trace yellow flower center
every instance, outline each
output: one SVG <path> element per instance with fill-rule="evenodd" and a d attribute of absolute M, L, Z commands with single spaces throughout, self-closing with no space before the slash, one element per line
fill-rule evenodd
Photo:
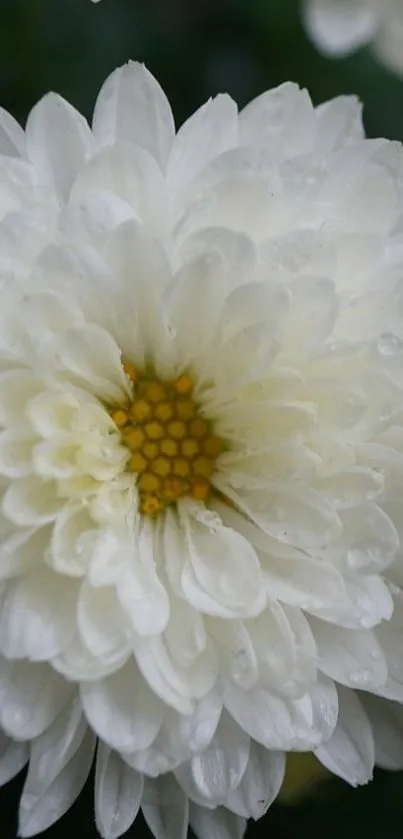
<path fill-rule="evenodd" d="M 215 468 L 216 459 L 225 449 L 224 442 L 214 434 L 211 422 L 203 417 L 193 394 L 194 387 L 191 377 L 185 373 L 175 381 L 166 382 L 139 372 L 130 363 L 125 363 L 124 368 L 133 385 L 133 400 L 130 405 L 113 409 L 111 415 L 122 435 L 122 440 L 131 453 L 126 468 L 139 476 L 137 482 L 140 498 L 140 510 L 145 515 L 154 516 L 169 505 L 186 496 L 202 501 L 207 501 L 212 491 L 210 480 Z"/>

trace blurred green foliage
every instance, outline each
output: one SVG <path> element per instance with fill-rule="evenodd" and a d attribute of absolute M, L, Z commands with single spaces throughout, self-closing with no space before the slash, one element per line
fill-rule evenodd
<path fill-rule="evenodd" d="M 368 51 L 363 50 L 347 60 L 330 60 L 320 56 L 304 36 L 298 13 L 298 0 L 106 0 L 95 6 L 88 0 L 0 0 L 0 103 L 22 121 L 38 98 L 51 89 L 58 91 L 89 117 L 100 84 L 110 71 L 130 58 L 144 61 L 166 90 L 179 124 L 209 96 L 226 90 L 242 105 L 265 89 L 290 79 L 308 87 L 315 104 L 343 93 L 355 93 L 364 101 L 366 126 L 369 135 L 403 140 L 403 83 L 377 64 Z M 354 791 L 338 780 L 325 781 L 296 807 L 274 806 L 260 823 L 249 827 L 248 838 L 268 836 L 272 839 L 293 839 L 301 834 L 328 839 L 341 836 L 345 839 L 400 839 L 403 825 L 403 776 L 379 773 L 371 786 Z M 96 839 L 92 810 L 92 791 L 90 781 L 73 810 L 56 826 L 43 834 L 51 839 L 62 839 L 75 833 L 81 839 Z M 22 782 L 21 777 L 0 792 L 1 836 L 7 839 L 15 838 L 17 805 Z M 129 834 L 139 839 L 148 835 L 144 825 L 138 823 Z"/>

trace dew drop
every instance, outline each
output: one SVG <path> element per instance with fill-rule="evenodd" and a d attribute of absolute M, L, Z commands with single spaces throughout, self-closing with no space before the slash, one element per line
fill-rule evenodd
<path fill-rule="evenodd" d="M 397 354 L 402 348 L 402 342 L 397 336 L 392 333 L 383 333 L 380 337 L 377 345 L 379 353 L 384 356 L 393 356 Z"/>
<path fill-rule="evenodd" d="M 374 661 L 378 661 L 382 659 L 382 654 L 380 650 L 375 648 L 370 652 L 370 656 Z"/>
<path fill-rule="evenodd" d="M 351 568 L 358 569 L 364 567 L 368 564 L 369 554 L 365 549 L 362 549 L 356 544 L 349 549 L 347 553 L 347 562 Z"/>
<path fill-rule="evenodd" d="M 354 671 L 349 674 L 349 679 L 351 683 L 357 686 L 361 687 L 367 684 L 371 677 L 371 671 L 367 668 L 363 668 L 360 670 Z"/>

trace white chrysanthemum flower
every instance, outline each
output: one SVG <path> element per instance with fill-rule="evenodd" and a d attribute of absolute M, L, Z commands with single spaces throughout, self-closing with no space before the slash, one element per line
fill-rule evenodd
<path fill-rule="evenodd" d="M 395 73 L 403 74 L 403 0 L 302 0 L 304 21 L 309 35 L 323 53 L 333 56 L 344 56 L 369 43 L 379 60 Z"/>
<path fill-rule="evenodd" d="M 399 552 L 403 490 L 402 148 L 397 143 L 364 140 L 358 103 L 342 98 L 314 110 L 307 93 L 290 84 L 264 94 L 240 113 L 227 95 L 208 102 L 176 134 L 170 107 L 159 85 L 143 67 L 131 63 L 108 78 L 96 103 L 93 128 L 63 99 L 50 93 L 30 113 L 25 134 L 6 112 L 0 114 L 0 285 L 0 471 L 2 476 L 0 652 L 0 780 L 7 781 L 30 759 L 20 810 L 20 834 L 26 837 L 46 828 L 65 812 L 81 789 L 93 759 L 97 737 L 95 812 L 101 835 L 115 838 L 130 826 L 140 806 L 157 838 L 181 839 L 190 822 L 200 839 L 241 837 L 247 817 L 259 818 L 282 786 L 286 751 L 315 751 L 322 762 L 354 784 L 368 779 L 376 757 L 391 766 L 401 762 L 391 731 L 401 731 L 403 693 L 402 606 L 403 556 Z"/>

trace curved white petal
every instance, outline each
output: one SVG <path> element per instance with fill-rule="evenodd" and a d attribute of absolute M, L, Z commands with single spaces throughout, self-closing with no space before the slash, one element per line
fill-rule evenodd
<path fill-rule="evenodd" d="M 124 763 L 118 754 L 99 742 L 97 753 L 95 775 L 95 821 L 98 830 L 103 839 L 117 839 L 130 828 L 135 819 L 139 809 L 143 792 L 143 777 Z"/>
<path fill-rule="evenodd" d="M 215 99 L 211 99 L 197 111 L 181 126 L 174 141 L 169 161 L 167 175 L 169 185 L 176 193 L 180 193 L 199 173 L 209 162 L 225 151 L 236 146 L 238 142 L 238 117 L 236 103 L 227 95 L 218 95 Z"/>
<path fill-rule="evenodd" d="M 270 155 L 282 158 L 291 157 L 311 151 L 314 138 L 314 131 L 315 113 L 308 92 L 299 88 L 295 83 L 287 82 L 255 98 L 240 112 L 240 136 L 241 144 L 247 146 L 258 146 Z M 292 130 L 292 124 L 297 118 L 300 129 L 297 137 Z"/>
<path fill-rule="evenodd" d="M 29 751 L 28 744 L 23 742 L 17 742 L 10 738 L 0 731 L 0 785 L 2 786 L 18 774 L 28 761 L 29 757 Z"/>
<path fill-rule="evenodd" d="M 133 641 L 138 637 L 158 635 L 163 631 L 169 619 L 170 605 L 168 595 L 165 588 L 157 575 L 156 563 L 157 551 L 156 533 L 152 522 L 145 520 L 142 524 L 139 533 L 133 534 L 125 566 L 121 568 L 116 588 L 119 601 L 122 609 L 132 633 Z"/>
<path fill-rule="evenodd" d="M 8 155 L 12 157 L 25 157 L 25 135 L 23 130 L 16 120 L 4 109 L 0 107 L 0 153 L 3 155 Z"/>
<path fill-rule="evenodd" d="M 197 609 L 208 614 L 224 617 L 246 617 L 257 614 L 265 607 L 265 594 L 258 558 L 252 546 L 236 531 L 224 526 L 218 517 L 204 510 L 202 506 L 189 502 L 181 502 L 180 509 L 181 524 L 186 535 L 186 551 L 182 576 L 183 591 L 188 601 Z"/>
<path fill-rule="evenodd" d="M 320 621 L 314 618 L 309 618 L 317 646 L 318 654 L 318 665 L 322 671 L 342 684 L 352 688 L 368 690 L 375 689 L 383 686 L 386 682 L 388 672 L 386 662 L 379 644 L 374 633 L 369 630 L 350 630 Z"/>
<path fill-rule="evenodd" d="M 0 546 L 0 579 L 8 579 L 16 577 L 35 570 L 42 565 L 47 556 L 47 551 L 51 533 L 50 528 L 44 526 L 43 528 L 21 529 L 8 531 Z"/>
<path fill-rule="evenodd" d="M 6 733 L 19 740 L 29 740 L 43 733 L 53 721 L 63 706 L 69 700 L 74 688 L 62 678 L 45 663 L 32 663 L 21 661 L 13 662 L 0 659 L 0 723 Z"/>
<path fill-rule="evenodd" d="M 226 807 L 237 815 L 256 820 L 261 818 L 277 797 L 283 782 L 286 764 L 285 753 L 281 752 L 269 751 L 252 740 L 250 754 L 247 767 L 239 784 L 230 794 L 226 802 Z"/>
<path fill-rule="evenodd" d="M 87 508 L 80 504 L 66 504 L 57 517 L 53 527 L 50 548 L 45 559 L 55 571 L 64 575 L 81 577 L 85 575 L 90 558 L 89 552 L 85 550 L 85 534 L 94 529 L 94 523 L 89 514 Z"/>
<path fill-rule="evenodd" d="M 191 826 L 198 839 L 243 839 L 244 834 L 246 827 L 246 819 L 236 815 L 223 807 L 220 807 L 212 811 L 191 803 L 189 817 Z"/>
<path fill-rule="evenodd" d="M 159 699 L 154 695 L 133 663 L 131 662 L 116 673 L 100 681 L 93 681 L 81 685 L 81 696 L 84 712 L 93 729 L 110 747 L 119 751 L 129 751 L 144 749 L 152 743 L 158 732 L 162 722 L 163 706 Z"/>
<path fill-rule="evenodd" d="M 129 655 L 130 645 L 125 634 L 126 627 L 124 619 L 120 612 L 119 603 L 114 588 L 95 588 L 85 582 L 81 585 L 77 606 L 77 625 L 82 642 L 92 655 L 103 660 L 112 658 L 125 652 Z"/>
<path fill-rule="evenodd" d="M 93 149 L 93 142 L 91 132 L 85 119 L 67 102 L 61 97 L 50 92 L 33 108 L 29 115 L 26 128 L 27 153 L 29 157 L 35 166 L 44 183 L 54 189 L 58 198 L 68 198 L 71 187 L 78 172 Z"/>
<path fill-rule="evenodd" d="M 56 484 L 51 481 L 45 483 L 35 475 L 14 480 L 10 485 L 3 498 L 3 513 L 15 524 L 23 527 L 40 526 L 54 521 L 63 503 L 62 499 L 58 497 Z"/>
<path fill-rule="evenodd" d="M 375 745 L 375 764 L 387 770 L 401 770 L 403 766 L 403 710 L 401 705 L 395 702 L 389 702 L 375 696 L 364 694 L 359 698 L 370 721 Z"/>
<path fill-rule="evenodd" d="M 175 772 L 175 776 L 185 792 L 193 802 L 212 809 L 225 803 L 231 791 L 237 787 L 245 772 L 249 758 L 250 742 L 249 738 L 228 714 L 224 711 L 214 736 L 208 747 L 200 754 L 196 755 L 187 763 L 182 764 Z"/>
<path fill-rule="evenodd" d="M 49 661 L 62 652 L 68 645 L 73 637 L 75 629 L 75 616 L 77 593 L 76 585 L 56 575 L 51 570 L 41 569 L 23 577 L 21 581 L 11 584 L 7 592 L 0 617 L 0 647 L 3 654 L 10 659 L 27 659 L 33 661 Z"/>
<path fill-rule="evenodd" d="M 31 742 L 30 749 L 30 763 L 24 791 L 28 799 L 30 795 L 36 796 L 49 787 L 71 761 L 81 746 L 86 735 L 88 726 L 82 712 L 81 705 L 79 697 L 75 697 L 72 702 L 68 702 L 45 732 Z"/>
<path fill-rule="evenodd" d="M 158 82 L 143 65 L 131 61 L 122 67 L 114 71 L 105 82 L 101 89 L 96 103 L 93 120 L 93 130 L 96 141 L 103 145 L 112 145 L 118 140 L 123 140 L 140 146 L 150 152 L 164 169 L 174 140 L 175 130 L 172 112 L 168 101 Z"/>
<path fill-rule="evenodd" d="M 266 748 L 276 750 L 306 750 L 316 746 L 330 736 L 336 724 L 338 707 L 337 693 L 334 683 L 321 677 L 307 694 L 296 700 L 284 700 L 258 688 L 247 691 L 231 686 L 226 686 L 224 702 L 228 710 L 241 727 L 254 739 Z"/>
<path fill-rule="evenodd" d="M 19 816 L 19 836 L 24 837 L 29 837 L 44 830 L 60 818 L 72 805 L 80 793 L 89 773 L 94 755 L 95 741 L 91 733 L 87 732 L 81 745 L 72 759 L 50 785 L 43 788 L 35 794 L 30 793 L 28 785 L 24 788 L 20 803 Z"/>
<path fill-rule="evenodd" d="M 83 643 L 78 633 L 73 638 L 70 644 L 63 650 L 61 654 L 53 659 L 52 664 L 56 671 L 63 675 L 68 680 L 72 680 L 78 682 L 97 681 L 119 670 L 127 661 L 129 657 L 128 651 L 126 646 L 122 649 L 111 651 L 108 656 L 105 654 L 101 657 L 98 653 L 98 657 L 94 656 Z"/>
<path fill-rule="evenodd" d="M 371 780 L 375 761 L 373 736 L 369 720 L 355 692 L 339 686 L 339 714 L 336 728 L 330 740 L 316 750 L 315 754 L 326 767 L 354 786 L 366 783 Z"/>
<path fill-rule="evenodd" d="M 142 810 L 144 817 L 155 839 L 186 839 L 188 826 L 189 804 L 188 800 L 172 774 L 166 774 L 155 780 L 145 778 Z"/>

